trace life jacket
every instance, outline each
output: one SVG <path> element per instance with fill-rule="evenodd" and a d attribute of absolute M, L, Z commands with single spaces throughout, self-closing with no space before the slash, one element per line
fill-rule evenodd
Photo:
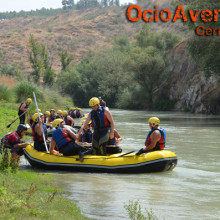
<path fill-rule="evenodd" d="M 50 115 L 50 118 L 51 122 L 55 120 L 56 119 L 56 115 Z"/>
<path fill-rule="evenodd" d="M 73 118 L 76 118 L 75 110 L 73 110 L 72 112 L 71 110 L 71 115 L 69 115 Z"/>
<path fill-rule="evenodd" d="M 67 115 L 66 115 L 64 119 L 66 125 L 70 125 L 71 127 L 71 121 L 66 118 L 70 115 Z M 72 116 L 70 116 L 70 117 L 71 117 Z"/>
<path fill-rule="evenodd" d="M 151 144 L 151 140 L 150 136 L 153 132 L 157 130 L 159 131 L 161 135 L 161 139 L 157 142 L 155 148 L 152 150 L 163 150 L 165 148 L 166 136 L 165 130 L 162 128 L 160 129 L 153 129 L 149 132 L 145 142 L 145 145 L 146 147 L 150 145 Z"/>
<path fill-rule="evenodd" d="M 30 105 L 26 102 L 24 102 L 20 104 L 19 108 L 20 112 L 21 110 L 22 112 L 21 107 L 24 103 L 25 104 L 26 104 L 25 108 L 26 110 L 29 106 Z"/>
<path fill-rule="evenodd" d="M 92 131 L 89 129 L 86 133 L 85 129 L 84 131 L 81 138 L 81 142 L 93 143 L 92 142 Z"/>
<path fill-rule="evenodd" d="M 62 119 L 62 116 L 60 116 L 56 115 L 55 118 L 58 119 Z"/>
<path fill-rule="evenodd" d="M 37 123 L 38 125 L 38 122 L 35 122 L 32 127 L 32 129 L 33 141 L 39 143 L 44 142 L 43 135 L 43 133 L 40 137 L 35 131 L 35 127 Z M 47 133 L 47 129 L 45 124 L 43 122 L 42 127 L 43 125 L 43 130 L 45 137 L 46 140 L 48 136 Z"/>
<path fill-rule="evenodd" d="M 1 147 L 3 148 L 7 148 L 12 149 L 15 144 L 18 144 L 23 142 L 21 137 L 19 136 L 17 132 L 13 132 L 6 134 L 1 140 Z"/>
<path fill-rule="evenodd" d="M 97 111 L 92 110 L 91 113 L 92 124 L 95 130 L 96 129 L 100 129 L 110 127 L 110 123 L 107 118 L 105 114 L 104 115 L 105 109 L 105 108 L 101 106 L 97 109 Z"/>
<path fill-rule="evenodd" d="M 81 114 L 81 111 L 77 110 L 75 110 L 75 116 L 76 118 L 80 118 Z"/>
<path fill-rule="evenodd" d="M 59 128 L 58 128 L 53 132 L 52 137 L 54 141 L 55 141 L 57 146 L 58 146 L 58 150 L 59 150 L 64 146 L 70 142 L 74 141 L 76 140 L 74 140 L 70 137 L 69 137 L 68 133 L 64 131 L 60 126 Z"/>

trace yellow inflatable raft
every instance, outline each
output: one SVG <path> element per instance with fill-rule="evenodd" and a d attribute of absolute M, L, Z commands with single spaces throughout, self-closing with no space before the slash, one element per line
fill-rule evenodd
<path fill-rule="evenodd" d="M 158 151 L 142 154 L 137 156 L 133 151 L 126 153 L 114 154 L 106 156 L 86 155 L 85 154 L 83 162 L 79 162 L 79 156 L 64 156 L 56 155 L 44 152 L 39 152 L 34 149 L 33 146 L 30 145 L 25 148 L 24 153 L 26 159 L 28 160 L 32 167 L 36 168 L 52 170 L 66 170 L 76 172 L 95 172 L 118 173 L 139 173 L 158 172 L 172 170 L 176 166 L 177 162 L 177 158 L 175 153 L 166 150 Z"/>

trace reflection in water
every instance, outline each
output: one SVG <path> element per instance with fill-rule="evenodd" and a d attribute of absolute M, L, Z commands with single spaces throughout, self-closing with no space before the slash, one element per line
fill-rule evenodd
<path fill-rule="evenodd" d="M 116 110 L 112 110 L 115 121 L 115 126 L 124 139 L 122 143 L 124 152 L 140 149 L 144 144 L 146 136 L 149 130 L 147 123 L 148 118 L 155 115 L 161 119 L 161 127 L 164 127 L 167 132 L 167 149 L 175 152 L 178 157 L 178 163 L 176 168 L 171 172 L 132 175 L 112 174 L 80 173 L 58 173 L 57 178 L 57 184 L 66 191 L 66 196 L 76 202 L 81 208 L 87 216 L 93 219 L 103 219 L 108 220 L 117 219 L 129 219 L 124 205 L 129 203 L 129 200 L 139 201 L 143 210 L 152 208 L 154 213 L 162 219 L 195 219 L 219 219 L 220 213 L 219 209 L 220 205 L 220 150 L 219 146 L 220 140 L 220 117 L 168 112 L 153 112 Z"/>

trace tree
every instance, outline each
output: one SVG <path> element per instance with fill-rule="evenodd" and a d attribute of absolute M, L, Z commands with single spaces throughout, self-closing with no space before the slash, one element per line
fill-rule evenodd
<path fill-rule="evenodd" d="M 75 5 L 74 0 L 62 0 L 63 9 L 70 9 L 74 8 Z"/>
<path fill-rule="evenodd" d="M 62 66 L 62 70 L 64 70 L 65 72 L 66 69 L 72 61 L 73 59 L 73 55 L 68 56 L 68 54 L 66 50 L 61 50 L 61 52 L 59 54 L 61 61 Z"/>
<path fill-rule="evenodd" d="M 40 80 L 41 75 L 43 74 L 43 79 L 45 84 L 50 85 L 52 85 L 54 81 L 55 75 L 55 71 L 53 70 L 52 69 L 48 56 L 46 49 L 46 46 L 43 44 L 37 44 L 35 40 L 33 35 L 31 35 L 29 40 L 29 44 L 31 48 L 31 50 L 29 53 L 29 60 L 33 69 L 33 71 L 31 74 L 33 78 L 34 82 L 38 83 Z"/>
<path fill-rule="evenodd" d="M 29 46 L 31 47 L 31 51 L 29 53 L 29 60 L 33 69 L 33 72 L 31 74 L 33 78 L 34 82 L 38 83 L 39 82 L 43 67 L 43 61 L 41 55 L 41 46 L 37 44 L 35 40 L 33 35 L 31 35 L 29 41 Z"/>
<path fill-rule="evenodd" d="M 130 57 L 131 59 L 128 65 L 128 67 L 134 74 L 134 79 L 139 85 L 139 99 L 141 96 L 142 103 L 139 103 L 145 108 L 152 109 L 153 105 L 154 97 L 154 90 L 156 90 L 162 83 L 164 79 L 165 70 L 165 60 L 164 62 L 163 56 L 155 47 L 151 46 L 147 47 L 149 48 L 134 48 L 130 53 Z"/>

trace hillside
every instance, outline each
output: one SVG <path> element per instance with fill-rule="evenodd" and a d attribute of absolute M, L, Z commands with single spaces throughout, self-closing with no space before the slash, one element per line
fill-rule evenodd
<path fill-rule="evenodd" d="M 69 53 L 74 53 L 74 62 L 79 62 L 86 53 L 90 50 L 95 52 L 105 46 L 111 46 L 116 36 L 123 35 L 128 35 L 132 42 L 132 38 L 139 30 L 144 22 L 140 21 L 136 23 L 132 23 L 127 21 L 125 14 L 127 7 L 117 7 L 113 6 L 108 8 L 98 9 L 77 10 L 65 11 L 49 17 L 23 17 L 0 21 L 0 48 L 5 57 L 4 60 L 5 64 L 11 65 L 15 63 L 20 68 L 22 73 L 30 72 L 30 65 L 28 59 L 28 54 L 29 48 L 28 43 L 30 35 L 33 34 L 37 41 L 46 45 L 52 62 L 52 66 L 58 73 L 61 68 L 60 59 L 58 55 L 61 48 L 67 49 Z M 178 24 L 174 24 L 158 22 L 159 23 L 151 23 L 151 28 L 154 30 L 160 31 L 164 29 L 177 32 L 182 29 L 177 29 Z M 143 4 L 143 9 L 151 8 L 155 5 L 154 1 Z M 158 6 L 162 8 L 169 0 L 165 0 Z"/>
<path fill-rule="evenodd" d="M 61 64 L 59 54 L 62 48 L 68 51 L 69 54 L 74 54 L 74 58 L 73 63 L 79 63 L 86 54 L 90 51 L 97 53 L 102 49 L 106 47 L 112 47 L 116 37 L 124 35 L 129 37 L 130 42 L 136 42 L 134 36 L 138 34 L 144 22 L 142 20 L 132 23 L 128 21 L 125 14 L 128 6 L 117 7 L 113 6 L 100 9 L 74 10 L 61 11 L 54 15 L 46 17 L 35 16 L 31 17 L 20 17 L 9 20 L 4 20 L 0 21 L 0 47 L 1 51 L 4 55 L 4 60 L 0 63 L 11 66 L 15 63 L 21 74 L 28 75 L 32 70 L 29 62 L 28 55 L 30 50 L 29 45 L 29 38 L 32 33 L 37 42 L 45 44 L 47 48 L 52 67 L 58 75 L 61 69 Z M 182 41 L 172 49 L 169 53 L 171 64 L 169 69 L 172 70 L 173 74 L 168 86 L 166 92 L 170 100 L 175 100 L 176 104 L 173 110 L 187 111 L 199 113 L 220 114 L 220 108 L 219 103 L 220 97 L 218 78 L 213 77 L 206 79 L 199 63 L 195 63 L 191 58 L 186 48 L 186 40 L 190 35 L 194 35 L 193 31 L 188 30 L 181 22 L 172 23 L 172 22 L 152 22 L 149 24 L 151 31 L 159 34 L 164 30 L 169 32 L 178 34 Z M 153 0 L 140 4 L 142 10 L 153 9 L 156 4 L 158 4 L 158 10 L 167 8 L 170 9 L 170 0 L 164 0 L 157 3 Z M 14 80 L 1 77 L 1 81 L 9 87 L 15 84 Z M 75 90 L 76 85 L 72 86 Z"/>

